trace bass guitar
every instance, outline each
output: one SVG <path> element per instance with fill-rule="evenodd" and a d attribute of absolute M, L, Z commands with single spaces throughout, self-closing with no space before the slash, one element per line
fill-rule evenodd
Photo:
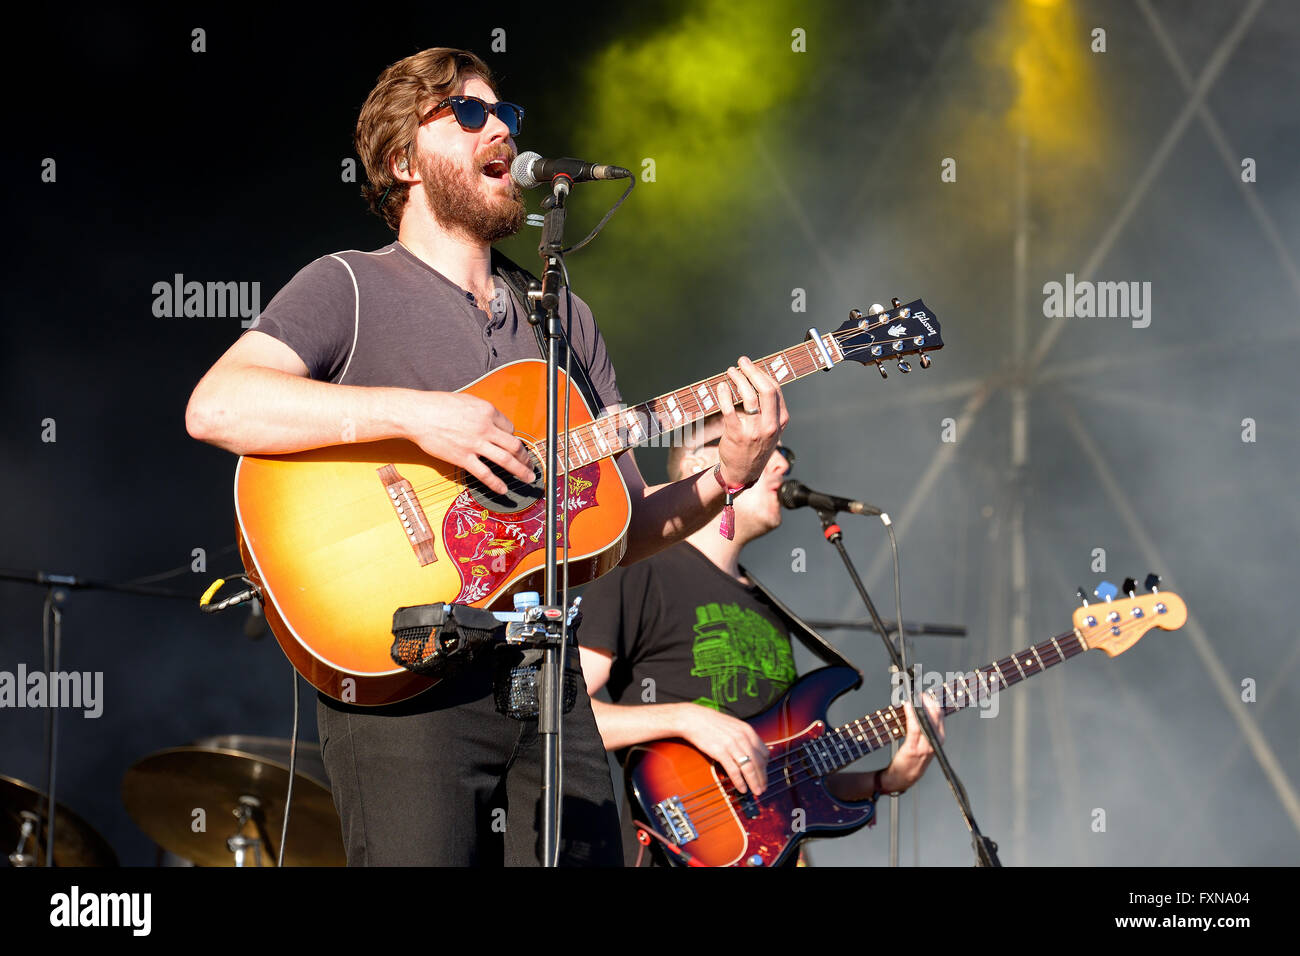
<path fill-rule="evenodd" d="M 906 735 L 906 717 L 900 704 L 833 728 L 825 718 L 830 703 L 860 682 L 856 671 L 846 667 L 825 667 L 799 679 L 774 706 L 748 721 L 768 747 L 767 786 L 761 796 L 738 792 L 721 766 L 683 740 L 658 741 L 631 747 L 625 763 L 630 791 L 640 811 L 633 815 L 669 847 L 668 857 L 673 863 L 700 866 L 772 866 L 786 862 L 804 836 L 843 836 L 869 823 L 875 813 L 873 803 L 837 801 L 824 786 L 826 776 Z M 1075 609 L 1072 629 L 934 689 L 945 714 L 988 702 L 990 696 L 1089 649 L 1100 649 L 1112 658 L 1125 651 L 1153 627 L 1174 631 L 1186 623 L 1187 607 L 1176 594 L 1156 591 L 1154 574 L 1146 579 L 1151 593 L 1135 594 L 1131 580 L 1124 583 L 1128 598 L 1114 599 L 1119 590 L 1104 581 L 1097 592 L 1105 601 Z"/>
<path fill-rule="evenodd" d="M 532 460 L 535 478 L 528 484 L 489 464 L 510 488 L 504 496 L 493 492 L 463 470 L 432 457 L 406 440 L 339 444 L 293 454 L 241 457 L 235 475 L 235 503 L 241 556 L 249 578 L 259 587 L 268 623 L 291 663 L 315 688 L 338 700 L 367 706 L 393 703 L 416 695 L 437 682 L 398 666 L 390 656 L 392 617 L 397 607 L 446 602 L 491 608 L 509 607 L 514 591 L 542 589 L 545 561 L 545 362 L 524 359 L 498 368 L 459 390 L 490 402 L 512 421 Z M 557 453 L 562 483 L 558 513 L 558 560 L 570 559 L 570 582 L 584 584 L 616 566 L 623 556 L 632 503 L 613 456 L 684 427 L 717 410 L 724 373 L 645 402 L 596 417 L 561 370 L 561 403 L 568 394 L 571 429 L 560 435 Z M 885 376 L 884 361 L 897 360 L 900 371 L 911 371 L 903 357 L 919 353 L 922 368 L 943 345 L 937 320 L 920 299 L 904 305 L 894 298 L 892 308 L 866 315 L 856 311 L 832 334 L 810 330 L 805 341 L 755 362 L 780 385 L 849 360 L 875 365 Z"/>

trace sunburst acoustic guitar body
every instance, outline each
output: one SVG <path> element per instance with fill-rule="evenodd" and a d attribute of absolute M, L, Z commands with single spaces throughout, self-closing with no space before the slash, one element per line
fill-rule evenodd
<path fill-rule="evenodd" d="M 236 471 L 235 498 L 241 553 L 247 573 L 260 587 L 267 618 L 289 660 L 315 687 L 338 700 L 363 705 L 393 704 L 423 691 L 435 683 L 396 665 L 390 657 L 392 616 L 398 607 L 446 602 L 499 609 L 515 591 L 542 589 L 544 569 L 545 362 L 531 358 L 497 368 L 459 391 L 485 399 L 507 416 L 534 457 L 535 479 L 529 485 L 509 477 L 510 494 L 496 496 L 470 476 L 403 440 L 341 444 L 294 454 L 243 456 Z M 589 582 L 618 564 L 624 553 L 632 503 L 614 458 L 622 451 L 701 420 L 734 398 L 725 372 L 596 420 L 577 388 L 561 375 L 561 390 L 569 396 L 569 422 L 558 447 L 568 518 L 567 549 L 572 584 Z M 851 359 L 883 371 L 886 358 L 908 372 L 904 357 L 919 353 L 923 369 L 943 345 L 937 320 L 920 299 L 903 306 L 896 298 L 892 309 L 850 314 L 850 320 L 828 335 L 811 328 L 804 341 L 755 362 L 780 386 Z M 561 559 L 567 551 L 562 530 L 557 545 Z"/>
<path fill-rule="evenodd" d="M 390 657 L 392 616 L 397 607 L 443 602 L 486 607 L 505 607 L 516 590 L 541 590 L 545 562 L 544 499 L 545 362 L 524 359 L 494 370 L 459 391 L 488 400 L 508 418 L 533 455 L 537 479 L 530 486 L 513 479 L 509 496 L 497 496 L 459 468 L 429 456 L 408 440 L 341 444 L 294 454 L 242 457 L 236 471 L 235 498 L 241 555 L 250 577 L 260 585 L 268 622 L 291 663 L 317 688 L 335 699 L 363 705 L 392 704 L 425 690 L 436 682 L 399 667 Z M 606 457 L 567 469 L 569 580 L 578 585 L 601 575 L 621 561 L 631 511 L 627 488 L 612 457 Z M 561 374 L 561 388 L 569 391 L 571 426 L 592 422 L 592 414 L 576 387 Z M 556 543 L 561 559 L 565 553 L 563 534 Z"/>

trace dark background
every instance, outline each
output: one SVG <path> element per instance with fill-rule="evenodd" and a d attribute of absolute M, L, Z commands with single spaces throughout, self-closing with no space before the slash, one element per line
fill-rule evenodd
<path fill-rule="evenodd" d="M 260 282 L 262 305 L 305 263 L 332 250 L 379 247 L 392 237 L 342 175 L 359 106 L 386 64 L 432 44 L 472 47 L 496 69 L 502 94 L 529 111 L 519 148 L 654 169 L 596 242 L 569 262 L 575 288 L 596 310 L 629 401 L 639 401 L 843 322 L 848 308 L 923 296 L 942 324 L 946 345 L 930 371 L 905 377 L 852 366 L 787 387 L 799 476 L 814 486 L 870 500 L 894 513 L 902 551 L 904 617 L 967 624 L 967 640 L 918 639 L 913 655 L 929 670 L 968 669 L 1068 628 L 1075 587 L 1159 570 L 1194 615 L 1180 633 L 1156 632 L 1117 661 L 1091 654 L 1003 696 L 998 719 L 950 718 L 950 752 L 982 823 L 1012 864 L 1295 864 L 1300 847 L 1295 634 L 1297 301 L 1300 6 L 1282 2 L 906 2 L 797 4 L 647 3 L 574 15 L 557 50 L 550 17 L 500 6 L 420 13 L 407 5 L 355 13 L 200 5 L 142 15 L 50 5 L 13 24 L 5 60 L 9 210 L 0 352 L 0 565 L 124 582 L 181 571 L 157 582 L 196 596 L 213 577 L 235 570 L 230 455 L 187 438 L 182 415 L 193 384 L 240 332 L 239 318 L 155 318 L 153 283 L 172 280 Z M 58 797 L 102 832 L 126 864 L 152 864 L 154 850 L 120 805 L 121 775 L 143 755 L 214 733 L 289 734 L 291 671 L 272 638 L 244 638 L 245 611 L 207 618 L 185 603 L 80 591 L 66 601 L 62 669 L 104 672 L 104 716 L 61 715 Z M 855 618 L 861 611 L 809 513 L 794 514 L 746 558 L 799 612 Z M 1152 323 L 1043 317 L 1041 287 L 1065 277 L 1152 283 Z M 930 771 L 905 816 L 904 862 L 965 865 L 968 844 L 939 773 Z M 0 582 L 0 670 L 40 667 L 42 590 Z M 0 710 L 0 773 L 41 785 L 43 712 Z M 885 705 L 889 689 L 876 637 L 836 632 L 870 680 L 834 714 L 842 720 Z M 892 583 L 877 525 L 853 522 L 846 534 L 884 616 L 893 617 Z M 816 863 L 881 864 L 888 846 L 884 828 L 814 845 Z M 584 187 L 569 218 L 573 237 L 595 222 L 618 190 Z M 534 263 L 535 229 L 504 244 L 519 261 Z M 638 455 L 647 477 L 658 480 L 663 453 Z M 314 738 L 314 698 L 304 694 L 305 737 Z M 957 159 L 957 182 L 940 181 L 943 158 Z M 1256 160 L 1257 182 L 1241 182 L 1241 158 Z M 194 548 L 206 551 L 206 573 L 189 571 Z M 1090 50 L 1096 27 L 1107 30 L 1106 53 Z M 192 29 L 205 30 L 206 52 L 192 52 Z M 806 53 L 791 50 L 793 29 L 806 31 Z M 495 28 L 505 29 L 506 51 L 490 52 Z M 791 312 L 795 288 L 806 292 L 806 313 Z M 44 159 L 56 160 L 56 181 L 41 181 Z M 43 419 L 54 419 L 57 441 L 42 441 Z"/>

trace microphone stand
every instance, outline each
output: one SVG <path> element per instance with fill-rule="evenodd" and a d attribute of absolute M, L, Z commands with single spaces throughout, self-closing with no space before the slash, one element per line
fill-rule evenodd
<path fill-rule="evenodd" d="M 62 610 L 60 606 L 67 598 L 67 589 L 98 590 L 193 601 L 193 597 L 164 589 L 137 585 L 111 584 L 97 582 L 74 576 L 37 571 L 23 571 L 0 569 L 0 579 L 38 585 L 47 589 L 43 609 L 43 662 L 48 688 L 52 691 L 55 673 L 59 670 L 62 638 Z M 55 855 L 57 732 L 59 707 L 47 700 L 45 736 L 47 814 L 46 819 L 46 867 L 53 867 Z M 25 688 L 16 688 L 17 693 L 25 693 Z"/>
<path fill-rule="evenodd" d="M 547 387 L 545 487 L 545 582 L 543 608 L 557 609 L 558 599 L 557 563 L 558 447 L 558 374 L 560 329 L 559 306 L 564 283 L 563 234 L 567 212 L 565 203 L 572 181 L 562 174 L 552 180 L 552 196 L 543 204 L 546 210 L 539 253 L 545 264 L 540 289 L 530 290 L 533 309 L 528 320 L 535 325 L 542 323 L 547 344 Z M 559 811 L 562 798 L 559 787 L 560 759 L 559 738 L 563 709 L 563 696 L 560 654 L 568 635 L 568 615 L 561 610 L 558 620 L 547 614 L 548 633 L 538 691 L 538 732 L 543 744 L 543 768 L 541 798 L 542 866 L 558 866 Z"/>
<path fill-rule="evenodd" d="M 961 814 L 971 834 L 977 866 L 1000 867 L 996 843 L 981 833 L 975 820 L 964 786 L 960 783 L 934 730 L 922 701 L 916 699 L 910 673 L 907 668 L 905 658 L 889 635 L 842 542 L 842 530 L 836 522 L 834 512 L 816 508 L 826 540 L 836 548 L 881 638 L 892 664 L 902 675 L 908 698 L 913 701 L 919 725 L 934 750 L 935 756 L 949 784 Z M 894 802 L 891 806 L 891 865 L 897 866 L 897 851 L 896 828 L 898 817 L 897 797 L 893 797 Z M 882 513 L 881 517 L 888 525 L 888 516 Z M 900 632 L 899 642 L 906 644 Z"/>

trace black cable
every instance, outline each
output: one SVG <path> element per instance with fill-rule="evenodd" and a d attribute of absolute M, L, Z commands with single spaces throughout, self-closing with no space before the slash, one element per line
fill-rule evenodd
<path fill-rule="evenodd" d="M 192 562 L 162 572 L 133 579 L 124 583 L 132 585 L 143 585 L 193 572 Z M 238 548 L 234 542 L 213 553 L 213 557 L 221 556 L 234 551 Z"/>
<path fill-rule="evenodd" d="M 300 702 L 299 693 L 299 683 L 297 670 L 291 666 L 291 672 L 293 676 L 293 725 L 289 764 L 289 781 L 287 790 L 280 842 L 277 857 L 277 867 L 282 867 L 284 858 L 296 770 L 296 751 L 298 739 Z"/>
<path fill-rule="evenodd" d="M 609 210 L 588 235 L 576 244 L 561 250 L 560 256 L 566 255 L 579 250 L 589 243 L 603 228 L 608 221 L 630 194 L 635 185 L 636 179 L 633 175 L 629 180 L 629 185 L 623 194 Z M 567 287 L 567 270 L 566 272 L 566 289 Z"/>

